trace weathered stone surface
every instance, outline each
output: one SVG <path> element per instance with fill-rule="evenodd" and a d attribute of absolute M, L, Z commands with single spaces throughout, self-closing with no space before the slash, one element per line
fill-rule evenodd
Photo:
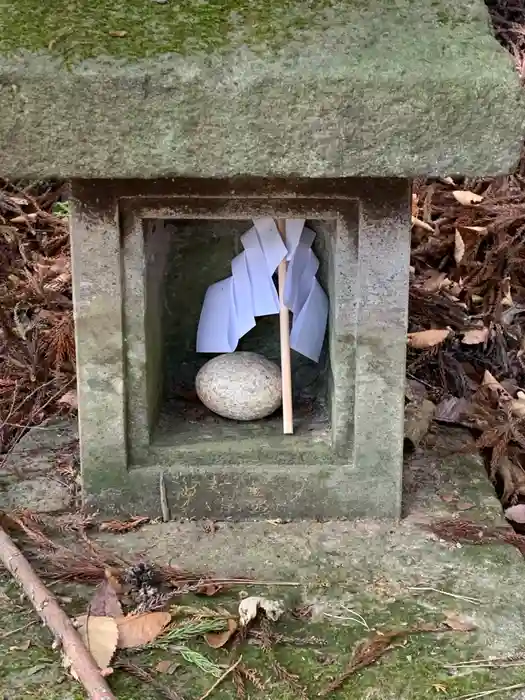
<path fill-rule="evenodd" d="M 7 509 L 26 508 L 36 513 L 53 513 L 67 510 L 71 504 L 71 495 L 67 487 L 50 476 L 39 476 L 12 484 L 8 488 L 6 493 L 2 498 Z"/>
<path fill-rule="evenodd" d="M 410 220 L 410 189 L 407 180 L 346 179 L 332 181 L 297 179 L 291 182 L 255 180 L 238 181 L 75 182 L 72 245 L 75 275 L 74 288 L 77 340 L 82 471 L 85 503 L 92 510 L 127 513 L 137 510 L 159 513 L 159 474 L 164 472 L 173 517 L 208 515 L 227 518 L 258 517 L 356 517 L 373 514 L 381 518 L 398 518 L 401 507 L 402 456 Z M 158 413 L 162 393 L 151 386 L 167 389 L 161 357 L 162 326 L 172 321 L 151 323 L 150 314 L 159 314 L 159 303 L 149 307 L 151 280 L 170 267 L 162 262 L 167 250 L 150 260 L 148 235 L 156 235 L 143 221 L 155 219 L 243 219 L 273 215 L 316 220 L 325 250 L 318 251 L 327 272 L 324 283 L 331 302 L 322 393 L 326 394 L 327 413 L 312 421 L 308 404 L 293 436 L 284 436 L 278 420 L 260 432 L 260 421 L 209 426 L 187 401 L 179 412 L 169 413 L 166 431 L 151 417 Z M 172 317 L 194 311 L 195 330 L 202 296 L 183 292 L 166 306 Z M 194 349 L 195 335 L 187 332 L 180 342 Z M 189 352 L 180 375 L 195 367 Z M 189 263 L 181 254 L 178 270 Z M 162 298 L 162 291 L 154 290 L 153 299 Z"/>
<path fill-rule="evenodd" d="M 38 0 L 8 0 L 3 2 L 0 23 L 0 171 L 4 176 L 61 177 L 226 177 L 234 175 L 334 177 L 353 176 L 407 176 L 456 172 L 479 175 L 505 172 L 517 162 L 523 132 L 525 100 L 510 57 L 493 37 L 483 0 L 376 0 L 326 0 L 314 3 L 257 0 L 248 6 L 236 0 L 212 4 L 191 0 L 183 4 L 98 0 L 65 13 L 59 4 L 45 4 Z M 113 30 L 127 35 L 112 36 Z"/>
<path fill-rule="evenodd" d="M 197 395 L 206 407 L 223 417 L 235 420 L 257 420 L 271 415 L 281 404 L 281 372 L 277 365 L 258 353 L 246 352 L 235 352 L 218 356 L 208 361 L 198 372 L 195 381 Z"/>

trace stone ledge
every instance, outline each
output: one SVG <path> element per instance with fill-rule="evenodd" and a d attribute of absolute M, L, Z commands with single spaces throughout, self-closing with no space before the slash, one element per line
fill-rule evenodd
<path fill-rule="evenodd" d="M 439 175 L 444 173 L 495 174 L 508 171 L 517 163 L 525 115 L 525 100 L 510 58 L 491 35 L 487 13 L 481 0 L 398 2 L 395 8 L 386 0 L 369 7 L 353 0 L 323 23 L 298 33 L 280 46 L 234 39 L 226 46 L 191 51 L 181 44 L 179 54 L 160 54 L 153 58 L 134 57 L 103 47 L 66 65 L 64 56 L 21 44 L 22 53 L 15 53 L 5 38 L 0 44 L 0 171 L 5 176 L 88 178 L 225 177 L 233 175 L 330 177 Z M 155 53 L 155 34 L 151 34 L 151 53 Z M 418 40 L 407 42 L 407 32 Z"/>

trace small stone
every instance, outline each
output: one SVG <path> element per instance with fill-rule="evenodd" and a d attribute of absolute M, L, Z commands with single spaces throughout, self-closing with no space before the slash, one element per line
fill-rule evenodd
<path fill-rule="evenodd" d="M 209 360 L 199 371 L 196 378 L 196 391 L 199 398 L 205 406 L 215 413 L 223 417 L 235 420 L 247 421 L 260 419 L 269 416 L 281 405 L 281 372 L 277 365 L 263 356 L 252 352 L 235 352 L 221 355 Z"/>
<path fill-rule="evenodd" d="M 28 509 L 37 513 L 50 513 L 64 511 L 68 509 L 71 503 L 71 495 L 67 487 L 48 477 L 37 477 L 32 479 L 23 480 L 11 485 L 7 490 L 6 497 L 8 508 L 12 509 L 21 508 Z"/>

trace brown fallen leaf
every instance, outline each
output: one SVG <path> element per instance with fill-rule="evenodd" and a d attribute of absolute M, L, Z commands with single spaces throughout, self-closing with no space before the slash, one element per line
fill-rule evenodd
<path fill-rule="evenodd" d="M 453 611 L 447 611 L 445 614 L 445 622 L 446 626 L 455 631 L 459 631 L 466 632 L 475 630 L 476 626 L 473 621 L 457 612 Z"/>
<path fill-rule="evenodd" d="M 238 624 L 237 620 L 230 618 L 228 621 L 228 630 L 220 632 L 211 632 L 206 634 L 205 639 L 209 646 L 215 649 L 223 647 L 233 635 L 238 628 Z"/>
<path fill-rule="evenodd" d="M 471 405 L 469 401 L 462 397 L 460 398 L 451 396 L 444 399 L 440 402 L 436 408 L 436 412 L 433 419 L 438 422 L 463 424 L 468 421 L 469 412 Z"/>
<path fill-rule="evenodd" d="M 105 569 L 104 574 L 106 579 L 113 589 L 117 595 L 121 594 L 123 591 L 123 586 L 119 579 L 119 574 L 117 570 L 113 568 L 109 567 Z"/>
<path fill-rule="evenodd" d="M 413 217 L 417 217 L 418 211 L 418 197 L 416 193 L 412 193 L 411 210 L 412 215 Z"/>
<path fill-rule="evenodd" d="M 501 291 L 502 295 L 501 304 L 507 307 L 512 307 L 514 303 L 511 292 L 510 282 L 511 282 L 509 277 L 505 277 L 501 282 Z"/>
<path fill-rule="evenodd" d="M 494 399 L 506 403 L 512 401 L 512 397 L 505 389 L 495 378 L 488 370 L 485 370 L 482 381 L 482 386 L 486 386 L 489 390 Z"/>
<path fill-rule="evenodd" d="M 109 34 L 110 36 L 118 38 L 122 38 L 127 36 L 128 32 L 124 30 L 116 30 L 114 31 L 110 31 Z"/>
<path fill-rule="evenodd" d="M 489 333 L 489 328 L 483 327 L 469 330 L 464 333 L 460 343 L 467 345 L 475 345 L 483 343 L 488 339 Z"/>
<path fill-rule="evenodd" d="M 509 403 L 512 412 L 515 417 L 521 419 L 525 418 L 525 396 L 522 392 L 518 392 L 517 397 L 518 398 L 512 399 Z"/>
<path fill-rule="evenodd" d="M 505 518 L 517 523 L 521 524 L 525 523 L 525 503 L 519 503 L 504 510 L 504 514 Z"/>
<path fill-rule="evenodd" d="M 111 660 L 116 650 L 119 636 L 119 632 L 116 621 L 111 617 L 87 615 L 83 615 L 75 618 L 74 623 L 86 647 L 90 652 L 99 668 L 103 670 L 109 667 Z"/>
<path fill-rule="evenodd" d="M 457 495 L 449 493 L 445 493 L 445 494 L 440 495 L 441 500 L 447 503 L 450 503 L 457 502 L 458 498 Z"/>
<path fill-rule="evenodd" d="M 37 213 L 35 212 L 33 213 L 20 215 L 12 218 L 10 221 L 11 224 L 18 223 L 22 223 L 35 222 L 35 221 L 37 217 Z"/>
<path fill-rule="evenodd" d="M 68 406 L 75 409 L 78 408 L 78 403 L 77 394 L 75 390 L 70 390 L 63 394 L 61 398 L 59 399 L 57 403 Z"/>
<path fill-rule="evenodd" d="M 462 511 L 466 511 L 471 509 L 474 508 L 474 504 L 467 502 L 457 502 L 455 506 L 457 510 Z"/>
<path fill-rule="evenodd" d="M 434 232 L 434 228 L 431 225 L 415 216 L 411 216 L 411 224 L 414 226 L 418 226 L 423 229 L 429 232 Z"/>
<path fill-rule="evenodd" d="M 178 667 L 180 667 L 178 663 L 172 660 L 168 659 L 166 660 L 162 660 L 155 666 L 155 670 L 159 673 L 167 674 L 169 675 L 173 674 Z"/>
<path fill-rule="evenodd" d="M 469 231 L 477 233 L 481 235 L 484 235 L 488 233 L 488 228 L 484 226 L 467 226 L 461 225 L 457 227 L 461 231 L 466 230 L 464 231 Z"/>
<path fill-rule="evenodd" d="M 470 191 L 466 190 L 454 190 L 452 193 L 455 198 L 460 204 L 465 205 L 470 205 L 474 204 L 479 203 L 484 200 L 482 196 Z"/>
<path fill-rule="evenodd" d="M 457 228 L 455 231 L 455 238 L 454 253 L 454 257 L 456 264 L 459 264 L 463 258 L 465 253 L 465 244 L 461 235 Z"/>
<path fill-rule="evenodd" d="M 447 277 L 445 273 L 434 270 L 430 270 L 425 276 L 426 278 L 424 282 L 421 287 L 425 291 L 431 293 L 439 291 L 442 287 L 447 285 Z"/>
<path fill-rule="evenodd" d="M 166 612 L 148 612 L 146 613 L 116 618 L 119 636 L 118 641 L 118 648 L 131 648 L 143 646 L 155 640 L 161 633 L 171 620 L 171 615 Z"/>
<path fill-rule="evenodd" d="M 118 618 L 123 616 L 123 611 L 116 592 L 110 582 L 106 579 L 98 586 L 92 599 L 89 605 L 89 614 L 95 616 L 105 616 L 113 618 Z"/>
<path fill-rule="evenodd" d="M 445 340 L 449 336 L 451 331 L 448 329 L 430 329 L 428 330 L 408 333 L 408 342 L 409 346 L 418 349 L 422 349 L 434 346 L 439 344 Z"/>

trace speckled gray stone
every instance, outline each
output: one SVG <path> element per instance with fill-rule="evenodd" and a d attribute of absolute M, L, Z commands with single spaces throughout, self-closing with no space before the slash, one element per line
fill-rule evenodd
<path fill-rule="evenodd" d="M 235 352 L 217 356 L 208 361 L 199 371 L 196 378 L 196 392 L 203 404 L 212 411 L 225 418 L 248 421 L 260 419 L 270 415 L 281 405 L 281 372 L 277 365 L 263 356 L 252 352 Z"/>
<path fill-rule="evenodd" d="M 0 171 L 4 177 L 120 178 L 271 176 L 345 177 L 350 176 L 408 177 L 452 173 L 477 175 L 505 173 L 517 164 L 523 134 L 525 98 L 509 54 L 494 38 L 484 0 L 326 0 L 322 2 L 263 0 L 227 3 L 230 12 L 219 4 L 188 0 L 163 4 L 117 0 L 111 3 L 115 26 L 130 29 L 120 40 L 110 35 L 106 3 L 89 3 L 89 21 L 83 11 L 69 12 L 65 32 L 63 3 L 44 3 L 40 0 L 5 0 L 1 3 L 0 60 Z"/>
<path fill-rule="evenodd" d="M 65 511 L 71 506 L 71 495 L 67 487 L 50 476 L 42 476 L 21 481 L 10 486 L 2 500 L 5 500 L 5 505 L 8 509 L 25 508 L 29 509 L 37 513 L 51 513 Z"/>

